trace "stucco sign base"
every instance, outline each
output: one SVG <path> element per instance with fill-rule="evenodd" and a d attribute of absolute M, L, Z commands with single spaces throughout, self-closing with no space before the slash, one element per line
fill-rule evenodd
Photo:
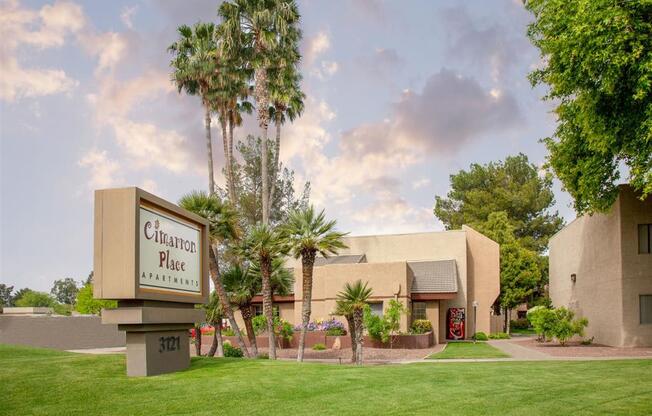
<path fill-rule="evenodd" d="M 127 375 L 132 377 L 151 376 L 184 370 L 190 366 L 190 357 L 188 333 L 187 329 L 183 330 L 145 332 L 127 332 L 126 336 L 127 350 L 126 348 Z"/>

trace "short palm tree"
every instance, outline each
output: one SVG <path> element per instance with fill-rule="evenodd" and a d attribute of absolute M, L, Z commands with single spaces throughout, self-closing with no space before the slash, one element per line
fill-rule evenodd
<path fill-rule="evenodd" d="M 261 285 L 255 275 L 250 273 L 250 269 L 237 264 L 225 271 L 222 277 L 224 285 L 232 303 L 238 306 L 242 316 L 250 345 L 254 356 L 258 355 L 257 344 L 252 322 L 253 316 L 252 306 L 251 302 L 253 298 L 260 290 Z"/>
<path fill-rule="evenodd" d="M 245 61 L 249 63 L 254 73 L 254 89 L 253 94 L 256 102 L 258 123 L 262 131 L 262 156 L 261 161 L 262 183 L 262 224 L 268 223 L 270 209 L 269 192 L 269 174 L 267 148 L 269 113 L 268 69 L 275 67 L 296 65 L 299 60 L 298 45 L 301 35 L 298 25 L 300 16 L 295 0 L 233 0 L 222 3 L 217 11 L 222 20 L 220 27 L 221 48 L 231 58 L 246 57 Z"/>
<path fill-rule="evenodd" d="M 325 257 L 331 254 L 337 254 L 338 250 L 347 247 L 341 239 L 347 234 L 335 231 L 336 220 L 327 221 L 323 210 L 317 214 L 313 206 L 310 206 L 304 210 L 291 212 L 286 222 L 280 227 L 281 235 L 290 249 L 292 254 L 296 259 L 301 258 L 302 264 L 302 325 L 297 360 L 302 362 L 304 353 L 305 338 L 311 314 L 311 302 L 314 264 L 317 253 Z"/>
<path fill-rule="evenodd" d="M 247 356 L 250 356 L 234 316 L 228 296 L 225 290 L 221 277 L 218 260 L 214 246 L 238 239 L 239 231 L 237 214 L 228 204 L 224 204 L 217 196 L 198 191 L 194 191 L 182 197 L 178 205 L 187 210 L 205 218 L 209 221 L 209 236 L 210 244 L 208 248 L 210 274 L 225 315 L 236 335 L 239 346 Z"/>
<path fill-rule="evenodd" d="M 367 281 L 363 284 L 361 280 L 358 280 L 353 283 L 346 283 L 344 289 L 337 295 L 337 300 L 343 303 L 343 307 L 349 308 L 351 312 L 354 324 L 354 341 L 356 345 L 355 350 L 355 357 L 354 362 L 358 365 L 362 365 L 362 354 L 363 332 L 364 328 L 363 319 L 363 312 L 368 300 L 372 293 L 372 289 L 368 287 Z"/>
<path fill-rule="evenodd" d="M 269 359 L 276 359 L 276 349 L 273 320 L 272 288 L 271 284 L 272 266 L 274 258 L 282 256 L 287 253 L 287 249 L 282 240 L 278 232 L 265 224 L 259 224 L 251 228 L 240 249 L 243 255 L 251 261 L 259 264 L 262 283 L 263 311 L 267 322 L 267 331 L 269 339 Z"/>
<path fill-rule="evenodd" d="M 214 327 L 214 332 L 212 344 L 207 356 L 213 357 L 217 353 L 217 357 L 223 357 L 224 355 L 222 335 L 222 320 L 224 315 L 222 305 L 216 292 L 217 291 L 212 291 L 208 304 L 202 305 L 206 313 L 206 322 Z"/>
<path fill-rule="evenodd" d="M 209 191 L 212 195 L 215 191 L 211 131 L 211 95 L 214 88 L 214 80 L 217 67 L 217 44 L 215 39 L 216 27 L 213 23 L 197 23 L 192 28 L 184 24 L 178 28 L 179 39 L 168 47 L 168 51 L 174 55 L 170 65 L 173 69 L 172 80 L 177 86 L 180 93 L 184 89 L 188 95 L 200 95 L 205 114 L 205 124 L 209 182 Z"/>
<path fill-rule="evenodd" d="M 352 357 L 351 361 L 355 363 L 356 357 L 357 344 L 355 342 L 355 323 L 353 319 L 353 311 L 351 305 L 339 299 L 336 303 L 336 307 L 332 314 L 336 316 L 343 316 L 347 320 L 348 326 L 348 330 L 351 342 L 352 352 Z"/>

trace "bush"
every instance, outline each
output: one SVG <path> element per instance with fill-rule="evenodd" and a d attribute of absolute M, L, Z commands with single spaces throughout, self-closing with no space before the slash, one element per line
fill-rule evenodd
<path fill-rule="evenodd" d="M 66 304 L 62 304 L 58 303 L 53 306 L 54 312 L 54 313 L 59 315 L 70 316 L 72 311 L 72 305 Z"/>
<path fill-rule="evenodd" d="M 224 328 L 222 332 L 223 336 L 235 336 L 235 333 L 233 329 L 231 328 Z"/>
<path fill-rule="evenodd" d="M 480 341 L 487 341 L 488 339 L 488 337 L 486 333 L 482 332 L 477 332 L 475 335 L 475 340 Z"/>
<path fill-rule="evenodd" d="M 326 350 L 326 346 L 322 343 L 317 343 L 311 348 L 314 350 L 319 351 Z"/>
<path fill-rule="evenodd" d="M 382 317 L 372 314 L 370 307 L 366 305 L 363 318 L 364 322 L 364 326 L 369 336 L 375 340 L 380 341 L 382 340 L 384 329 L 385 331 L 384 324 Z"/>
<path fill-rule="evenodd" d="M 491 334 L 489 335 L 489 339 L 509 339 L 512 337 L 508 334 L 503 332 L 498 332 L 500 333 Z"/>
<path fill-rule="evenodd" d="M 538 341 L 543 342 L 552 338 L 556 321 L 556 317 L 552 309 L 542 306 L 536 306 L 528 310 L 527 317 L 538 337 Z"/>
<path fill-rule="evenodd" d="M 113 300 L 98 300 L 93 297 L 93 288 L 92 284 L 88 283 L 78 291 L 75 309 L 82 314 L 92 314 L 99 315 L 102 309 L 109 309 L 117 307 L 117 301 Z"/>
<path fill-rule="evenodd" d="M 432 325 L 430 321 L 425 319 L 420 319 L 414 321 L 411 326 L 411 333 L 416 334 L 422 334 L 427 333 L 432 331 Z"/>
<path fill-rule="evenodd" d="M 259 316 L 255 316 L 252 320 L 252 325 L 256 336 L 261 334 L 266 331 L 267 327 L 266 319 L 264 315 L 257 315 Z"/>
<path fill-rule="evenodd" d="M 331 328 L 327 330 L 326 333 L 329 336 L 337 336 L 346 335 L 346 330 L 343 328 Z"/>
<path fill-rule="evenodd" d="M 588 324 L 587 318 L 578 319 L 574 319 L 574 312 L 564 307 L 553 309 L 542 306 L 537 306 L 529 310 L 527 316 L 539 338 L 539 342 L 556 338 L 562 346 L 575 335 L 584 336 L 584 330 Z"/>
<path fill-rule="evenodd" d="M 265 352 L 262 352 L 258 354 L 257 359 L 269 359 L 269 354 Z"/>
<path fill-rule="evenodd" d="M 47 293 L 29 290 L 23 294 L 20 298 L 15 301 L 15 306 L 20 307 L 54 307 L 57 302 L 52 296 Z"/>
<path fill-rule="evenodd" d="M 232 346 L 230 342 L 225 342 L 223 345 L 224 353 L 224 357 L 242 358 L 243 356 L 243 351 L 238 347 L 236 347 Z"/>
<path fill-rule="evenodd" d="M 294 332 L 292 325 L 286 321 L 277 317 L 274 317 L 273 326 L 274 324 L 274 332 L 276 336 L 279 336 L 289 340 L 291 339 Z M 267 328 L 267 323 L 266 319 L 264 315 L 260 315 L 252 318 L 252 325 L 256 336 L 266 332 Z"/>
<path fill-rule="evenodd" d="M 531 326 L 527 318 L 521 318 L 516 320 L 512 320 L 510 324 L 511 328 L 518 329 L 527 329 Z"/>

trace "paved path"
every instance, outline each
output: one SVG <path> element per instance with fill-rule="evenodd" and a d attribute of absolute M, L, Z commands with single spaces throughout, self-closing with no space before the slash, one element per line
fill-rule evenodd
<path fill-rule="evenodd" d="M 508 340 L 489 340 L 487 343 L 507 354 L 513 359 L 518 360 L 544 360 L 553 358 L 551 355 L 522 346 Z"/>

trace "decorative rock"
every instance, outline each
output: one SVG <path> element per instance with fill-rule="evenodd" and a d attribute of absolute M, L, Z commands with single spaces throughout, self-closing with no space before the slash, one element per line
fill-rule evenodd
<path fill-rule="evenodd" d="M 332 348 L 334 350 L 340 350 L 341 348 L 341 341 L 339 336 L 334 340 Z"/>

